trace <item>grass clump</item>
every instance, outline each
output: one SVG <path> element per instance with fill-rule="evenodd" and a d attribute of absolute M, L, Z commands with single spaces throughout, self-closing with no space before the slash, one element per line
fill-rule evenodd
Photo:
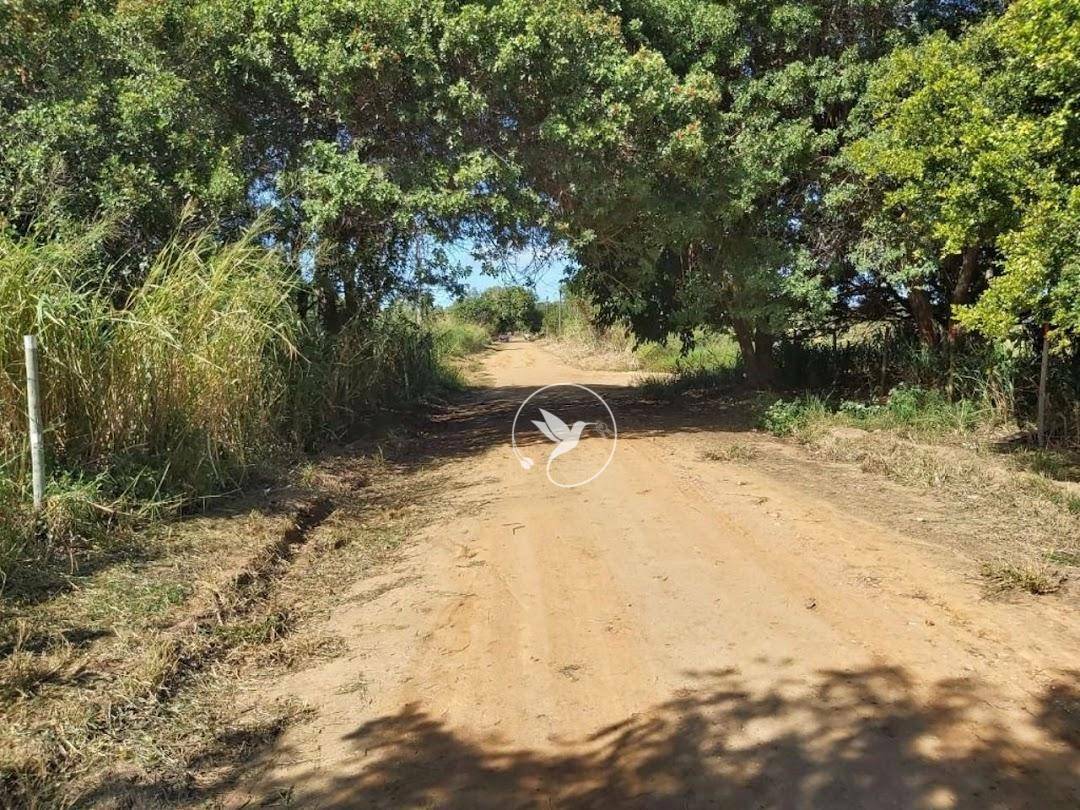
<path fill-rule="evenodd" d="M 352 319 L 334 334 L 328 334 L 305 324 L 300 336 L 299 350 L 288 364 L 285 397 L 278 411 L 295 446 L 311 447 L 322 441 L 348 436 L 372 425 L 383 413 L 409 410 L 440 389 L 457 387 L 458 380 L 437 345 L 437 339 L 426 325 L 417 323 L 410 313 L 390 306 L 373 317 Z"/>
<path fill-rule="evenodd" d="M 1058 592 L 1067 580 L 1066 576 L 1056 569 L 1045 565 L 1004 561 L 989 561 L 982 564 L 980 572 L 993 591 L 1000 592 L 1019 590 L 1035 595 L 1044 595 Z"/>
<path fill-rule="evenodd" d="M 787 437 L 803 430 L 815 419 L 819 419 L 829 413 L 824 401 L 815 396 L 807 396 L 800 399 L 792 400 L 778 399 L 764 409 L 760 418 L 760 427 L 778 437 Z"/>

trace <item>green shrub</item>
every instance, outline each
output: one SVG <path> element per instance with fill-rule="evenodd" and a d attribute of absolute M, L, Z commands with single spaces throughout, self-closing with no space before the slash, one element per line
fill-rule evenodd
<path fill-rule="evenodd" d="M 436 349 L 441 357 L 459 358 L 480 352 L 490 344 L 491 334 L 488 329 L 478 323 L 464 322 L 449 316 L 438 319 L 432 326 Z"/>
<path fill-rule="evenodd" d="M 643 369 L 650 371 L 679 373 L 716 371 L 726 369 L 733 369 L 739 365 L 740 357 L 736 343 L 730 336 L 706 330 L 698 330 L 691 348 L 684 352 L 681 340 L 676 336 L 671 336 L 662 343 L 651 341 L 638 345 L 634 351 L 640 362 Z"/>
<path fill-rule="evenodd" d="M 806 427 L 811 421 L 827 412 L 827 407 L 821 399 L 813 396 L 807 396 L 802 398 L 792 400 L 778 399 L 764 409 L 759 423 L 762 428 L 775 435 L 782 437 L 794 435 Z"/>

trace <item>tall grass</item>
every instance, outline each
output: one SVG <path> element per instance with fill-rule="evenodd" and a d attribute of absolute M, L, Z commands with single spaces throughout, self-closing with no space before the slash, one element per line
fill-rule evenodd
<path fill-rule="evenodd" d="M 47 554 L 50 546 L 81 540 L 118 515 L 169 507 L 239 484 L 255 461 L 275 446 L 279 407 L 286 389 L 288 364 L 295 357 L 298 326 L 288 301 L 293 287 L 274 254 L 259 245 L 254 235 L 224 246 L 203 232 L 168 243 L 147 267 L 143 278 L 125 292 L 100 280 L 107 276 L 89 263 L 88 236 L 34 240 L 0 236 L 0 478 L 4 479 L 0 496 L 0 574 L 7 575 L 22 560 Z M 46 429 L 47 464 L 52 474 L 43 517 L 26 515 L 26 426 L 22 334 L 39 335 L 43 418 Z"/>
<path fill-rule="evenodd" d="M 307 446 L 322 440 L 342 437 L 368 425 L 382 412 L 395 410 L 415 404 L 433 391 L 456 385 L 456 379 L 444 360 L 453 353 L 427 325 L 418 325 L 410 314 L 392 307 L 372 318 L 351 320 L 338 334 L 328 335 L 309 324 L 303 330 L 300 357 L 291 365 L 287 405 L 283 414 L 288 433 L 296 443 Z"/>
<path fill-rule="evenodd" d="M 92 234 L 31 240 L 0 233 L 0 582 L 64 544 L 67 553 L 123 516 L 179 508 L 203 497 L 239 486 L 259 464 L 287 446 L 306 446 L 364 425 L 377 411 L 411 404 L 447 380 L 439 346 L 429 330 L 393 308 L 348 323 L 338 334 L 329 335 L 314 322 L 302 322 L 290 302 L 297 283 L 255 233 L 224 245 L 205 231 L 174 239 L 155 256 L 136 284 L 104 283 L 110 271 L 92 265 Z M 47 507 L 39 517 L 27 510 L 27 452 L 22 334 L 39 334 L 49 482 Z"/>
<path fill-rule="evenodd" d="M 291 285 L 274 255 L 249 238 L 223 246 L 202 233 L 167 244 L 148 268 L 145 277 L 117 306 L 115 290 L 83 281 L 77 252 L 53 243 L 42 246 L 5 237 L 0 252 L 0 452 L 20 474 L 24 442 L 22 334 L 35 333 L 40 337 L 44 419 L 51 465 L 100 471 L 121 468 L 129 474 L 144 468 L 155 473 L 154 487 L 188 496 L 233 484 L 273 437 L 275 405 L 283 396 L 286 379 L 283 361 L 295 355 L 297 324 L 289 305 Z"/>
<path fill-rule="evenodd" d="M 450 314 L 445 314 L 434 322 L 432 329 L 438 351 L 443 357 L 458 358 L 481 352 L 490 343 L 492 336 L 491 330 L 479 324 L 462 320 Z"/>

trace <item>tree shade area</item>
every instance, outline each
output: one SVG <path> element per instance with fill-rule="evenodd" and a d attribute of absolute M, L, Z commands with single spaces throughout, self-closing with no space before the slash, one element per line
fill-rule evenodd
<path fill-rule="evenodd" d="M 525 248 L 557 248 L 572 257 L 571 289 L 592 303 L 599 324 L 625 326 L 640 340 L 691 339 L 701 327 L 733 333 L 751 382 L 775 385 L 783 359 L 868 323 L 888 325 L 894 338 L 939 361 L 952 387 L 959 358 L 1009 356 L 1023 378 L 1034 376 L 1045 343 L 1061 418 L 1073 420 L 1080 304 L 1078 100 L 1080 86 L 1080 8 L 1069 0 L 824 0 L 695 2 L 691 0 L 506 0 L 482 3 L 418 0 L 211 0 L 144 3 L 19 0 L 0 8 L 0 219 L 10 241 L 43 244 L 62 236 L 83 243 L 78 283 L 102 285 L 120 309 L 176 234 L 202 229 L 223 244 L 257 235 L 285 268 L 295 314 L 328 338 L 372 320 L 393 300 L 420 302 L 431 287 L 459 285 L 460 273 L 446 245 L 474 243 L 483 265 Z"/>

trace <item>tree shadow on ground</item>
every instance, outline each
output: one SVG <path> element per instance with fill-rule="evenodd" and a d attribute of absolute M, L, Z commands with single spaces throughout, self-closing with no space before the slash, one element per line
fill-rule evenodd
<path fill-rule="evenodd" d="M 407 424 L 410 436 L 394 459 L 408 466 L 425 466 L 480 454 L 496 446 L 509 446 L 514 417 L 520 405 L 538 389 L 529 385 L 471 389 L 458 398 Z M 619 438 L 654 437 L 672 434 L 711 431 L 745 432 L 754 428 L 756 420 L 746 391 L 684 392 L 676 396 L 662 398 L 633 386 L 582 383 L 607 401 L 615 416 Z M 543 405 L 557 410 L 563 415 L 593 401 L 590 395 L 578 389 L 551 392 Z M 518 435 L 518 443 L 546 442 L 542 435 L 530 429 L 523 435 Z M 541 418 L 534 413 L 522 415 L 522 419 Z M 354 452 L 360 445 L 352 445 L 349 451 Z"/>
<path fill-rule="evenodd" d="M 434 807 L 461 810 L 545 807 L 572 808 L 934 808 L 1072 808 L 1080 801 L 1080 714 L 1080 672 L 1066 672 L 1042 694 L 1034 720 L 1043 738 L 1038 746 L 1018 741 L 1014 730 L 988 718 L 986 708 L 996 697 L 972 678 L 945 680 L 928 689 L 918 688 L 902 668 L 881 666 L 854 671 L 821 671 L 813 681 L 778 678 L 766 691 L 750 689 L 736 670 L 688 673 L 692 684 L 657 706 L 600 729 L 580 740 L 554 742 L 540 751 L 514 747 L 494 730 L 488 739 L 467 738 L 415 704 L 361 725 L 346 736 L 354 755 L 329 772 L 313 765 L 282 782 L 262 785 L 251 801 L 254 806 L 286 797 L 296 806 L 319 808 Z M 235 776 L 248 776 L 268 762 L 295 762 L 298 754 L 279 744 Z M 197 803 L 230 787 L 225 779 L 178 803 Z"/>

